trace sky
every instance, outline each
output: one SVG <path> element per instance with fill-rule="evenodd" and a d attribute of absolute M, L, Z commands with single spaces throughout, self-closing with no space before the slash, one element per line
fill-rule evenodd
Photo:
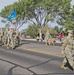
<path fill-rule="evenodd" d="M 10 4 L 12 4 L 17 1 L 19 0 L 0 0 L 0 12 L 4 7 L 5 6 L 6 6 Z M 5 24 L 1 22 L 2 18 L 0 16 L 0 27 L 4 27 L 5 25 Z M 24 25 L 19 29 L 21 30 L 28 27 L 28 24 Z M 74 5 L 74 0 L 72 0 L 71 4 Z M 56 24 L 51 23 L 56 26 L 58 24 L 54 23 Z"/>

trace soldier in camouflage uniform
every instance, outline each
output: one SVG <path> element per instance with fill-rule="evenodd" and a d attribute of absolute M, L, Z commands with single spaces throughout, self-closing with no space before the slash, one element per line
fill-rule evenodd
<path fill-rule="evenodd" d="M 3 40 L 4 46 L 8 46 L 7 45 L 8 35 L 7 37 L 9 29 L 7 28 L 4 29 L 4 33 Z"/>
<path fill-rule="evenodd" d="M 13 37 L 12 36 L 13 32 L 12 28 L 10 28 L 7 35 L 8 39 L 7 40 L 7 49 L 9 49 L 13 44 Z"/>
<path fill-rule="evenodd" d="M 21 34 L 17 29 L 16 31 L 16 35 L 17 45 L 21 44 L 20 43 L 20 40 Z"/>
<path fill-rule="evenodd" d="M 11 40 L 10 45 L 12 46 L 10 46 L 13 50 L 15 48 L 16 44 L 15 45 L 16 41 L 15 38 L 16 34 L 14 28 L 11 28 L 12 37 Z"/>
<path fill-rule="evenodd" d="M 4 28 L 0 28 L 0 39 L 2 46 L 3 44 L 3 40 L 4 32 Z"/>
<path fill-rule="evenodd" d="M 13 29 L 13 33 L 12 35 L 13 41 L 12 48 L 13 50 L 16 46 L 17 39 L 18 35 L 17 31 L 14 27 Z"/>
<path fill-rule="evenodd" d="M 13 46 L 11 46 L 12 48 L 13 49 L 20 44 L 20 32 L 14 28 L 13 27 L 12 39 L 13 37 L 12 41 L 11 45 Z"/>
<path fill-rule="evenodd" d="M 73 44 L 73 40 L 72 37 L 73 33 L 72 30 L 68 30 L 68 36 L 63 40 L 62 49 L 62 55 L 64 52 L 65 57 L 63 61 L 63 65 L 62 63 L 61 68 L 66 69 L 67 69 L 66 63 L 67 64 L 68 62 L 73 69 L 74 71 L 74 63 L 72 55 Z"/>
<path fill-rule="evenodd" d="M 14 49 L 16 45 L 16 36 L 15 38 L 16 34 L 15 29 L 13 27 L 12 39 L 13 37 L 12 41 L 13 40 L 11 44 L 12 49 Z"/>
<path fill-rule="evenodd" d="M 15 33 L 14 40 L 15 43 L 13 44 L 16 46 L 20 44 L 20 37 L 21 35 L 19 31 L 15 29 L 14 28 Z"/>
<path fill-rule="evenodd" d="M 55 38 L 51 37 L 48 39 L 48 44 L 50 45 L 54 45 L 55 41 Z"/>
<path fill-rule="evenodd" d="M 46 46 L 47 44 L 48 46 L 48 41 L 51 36 L 50 35 L 49 31 L 48 29 L 45 35 Z"/>

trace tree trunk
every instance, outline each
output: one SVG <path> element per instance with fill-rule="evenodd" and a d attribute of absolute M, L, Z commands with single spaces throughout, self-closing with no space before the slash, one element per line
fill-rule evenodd
<path fill-rule="evenodd" d="M 42 29 L 39 29 L 39 38 L 41 42 L 42 39 Z"/>

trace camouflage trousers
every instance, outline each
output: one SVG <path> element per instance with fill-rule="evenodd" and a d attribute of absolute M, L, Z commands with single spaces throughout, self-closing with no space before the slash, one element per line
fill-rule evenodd
<path fill-rule="evenodd" d="M 2 39 L 3 44 L 6 46 L 7 44 L 7 37 L 5 35 Z"/>
<path fill-rule="evenodd" d="M 49 38 L 48 41 L 49 46 L 50 45 L 54 45 L 55 41 L 55 38 Z"/>
<path fill-rule="evenodd" d="M 0 37 L 0 42 L 1 40 L 1 35 Z"/>
<path fill-rule="evenodd" d="M 13 49 L 15 46 L 15 40 L 12 38 L 8 38 L 7 47 L 11 47 Z"/>
<path fill-rule="evenodd" d="M 68 62 L 71 67 L 74 67 L 74 63 L 72 53 L 72 51 L 65 51 L 64 54 L 65 52 L 65 57 L 63 61 L 63 64 L 66 65 L 67 63 Z"/>

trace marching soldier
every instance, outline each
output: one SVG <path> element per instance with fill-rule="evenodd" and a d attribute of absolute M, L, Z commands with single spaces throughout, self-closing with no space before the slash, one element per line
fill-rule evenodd
<path fill-rule="evenodd" d="M 49 30 L 47 30 L 45 37 L 46 45 L 48 45 L 48 41 L 51 36 L 50 35 Z"/>
<path fill-rule="evenodd" d="M 9 29 L 10 28 L 5 28 L 3 40 L 4 45 L 7 46 L 7 45 L 8 35 L 7 37 Z"/>
<path fill-rule="evenodd" d="M 72 30 L 68 30 L 68 36 L 63 40 L 62 49 L 62 53 L 64 53 L 65 57 L 61 66 L 61 68 L 66 69 L 67 69 L 66 63 L 67 64 L 68 62 L 73 69 L 74 71 L 74 63 L 72 55 L 73 43 L 73 37 L 72 39 L 73 34 Z"/>
<path fill-rule="evenodd" d="M 16 41 L 15 38 L 16 34 L 14 28 L 11 28 L 11 34 L 12 32 L 11 38 L 10 42 L 11 40 L 10 45 L 10 46 L 13 50 L 14 49 L 16 45 Z"/>
<path fill-rule="evenodd" d="M 10 46 L 11 48 L 13 44 L 13 37 L 12 36 L 13 32 L 12 28 L 10 28 L 7 35 L 8 38 L 7 43 L 7 48 L 8 50 Z"/>
<path fill-rule="evenodd" d="M 0 39 L 2 46 L 3 44 L 3 42 L 4 30 L 3 28 L 0 28 Z"/>
<path fill-rule="evenodd" d="M 54 45 L 55 41 L 55 38 L 50 37 L 48 41 L 49 46 L 50 45 Z"/>
<path fill-rule="evenodd" d="M 14 30 L 15 35 L 14 38 L 14 43 L 15 41 L 14 45 L 16 46 L 20 44 L 20 37 L 21 35 L 19 31 L 15 29 Z"/>
<path fill-rule="evenodd" d="M 20 40 L 21 34 L 18 30 L 14 31 L 16 32 L 16 36 L 15 36 L 17 41 L 17 45 L 21 44 L 20 43 Z"/>

